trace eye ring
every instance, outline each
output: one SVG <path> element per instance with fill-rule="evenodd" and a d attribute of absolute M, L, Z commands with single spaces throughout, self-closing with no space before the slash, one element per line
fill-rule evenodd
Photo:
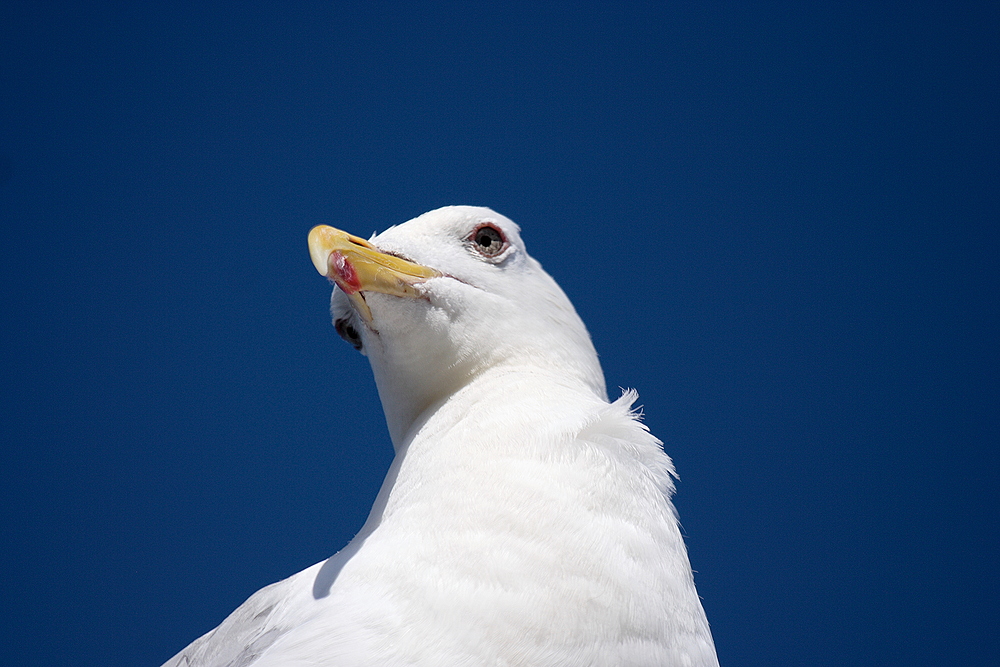
<path fill-rule="evenodd" d="M 501 230 L 491 223 L 483 223 L 475 228 L 468 238 L 472 249 L 478 254 L 487 259 L 494 259 L 502 255 L 509 246 L 507 239 Z"/>

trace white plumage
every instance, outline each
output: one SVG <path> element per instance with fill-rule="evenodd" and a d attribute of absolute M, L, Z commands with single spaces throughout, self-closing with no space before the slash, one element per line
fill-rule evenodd
<path fill-rule="evenodd" d="M 670 497 L 673 491 L 672 463 L 632 410 L 633 391 L 609 404 L 600 365 L 586 329 L 561 289 L 525 251 L 516 224 L 485 207 L 448 207 L 427 213 L 365 241 L 321 227 L 310 235 L 310 250 L 319 271 L 337 281 L 331 308 L 338 331 L 370 358 L 396 456 L 365 526 L 350 544 L 330 559 L 256 593 L 218 627 L 180 652 L 164 667 L 447 666 L 718 665 Z"/>

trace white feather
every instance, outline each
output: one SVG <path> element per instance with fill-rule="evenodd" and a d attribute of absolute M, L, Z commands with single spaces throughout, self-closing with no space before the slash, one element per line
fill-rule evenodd
<path fill-rule="evenodd" d="M 374 236 L 374 245 L 448 274 L 425 283 L 425 300 L 366 294 L 377 327 L 369 330 L 357 322 L 377 381 L 396 455 L 370 516 L 359 535 L 336 556 L 257 593 L 213 631 L 191 644 L 164 666 L 214 667 L 456 665 L 591 665 L 710 666 L 718 663 L 672 503 L 673 464 L 633 411 L 634 391 L 609 404 L 597 356 L 584 326 L 561 289 L 524 250 L 516 225 L 489 209 L 448 206 Z M 512 247 L 501 263 L 483 262 L 467 246 L 469 231 L 485 221 L 500 227 Z M 346 299 L 335 292 L 332 307 L 335 317 L 354 317 Z"/>

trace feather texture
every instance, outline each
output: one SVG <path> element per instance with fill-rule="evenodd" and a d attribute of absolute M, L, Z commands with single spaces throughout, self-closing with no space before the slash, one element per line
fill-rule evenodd
<path fill-rule="evenodd" d="M 367 294 L 373 325 L 362 323 L 343 294 L 334 293 L 332 313 L 357 325 L 377 379 L 396 455 L 368 520 L 356 538 L 334 557 L 256 593 L 219 626 L 174 657 L 165 667 L 395 665 L 566 665 L 718 665 L 670 495 L 674 490 L 672 462 L 632 408 L 637 393 L 629 391 L 610 404 L 589 336 L 563 292 L 524 251 L 516 225 L 488 209 L 449 206 L 373 237 L 372 244 L 446 274 L 427 282 L 419 299 Z M 469 230 L 483 224 L 495 225 L 514 249 L 502 262 L 482 261 L 468 247 Z"/>

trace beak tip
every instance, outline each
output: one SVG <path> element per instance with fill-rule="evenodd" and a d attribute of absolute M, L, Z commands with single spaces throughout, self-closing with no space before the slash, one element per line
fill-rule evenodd
<path fill-rule="evenodd" d="M 330 242 L 330 231 L 335 231 L 331 227 L 324 225 L 315 226 L 309 233 L 308 238 L 308 245 L 311 259 L 314 266 L 320 275 L 328 277 L 329 272 L 328 261 L 330 253 L 332 250 Z"/>

